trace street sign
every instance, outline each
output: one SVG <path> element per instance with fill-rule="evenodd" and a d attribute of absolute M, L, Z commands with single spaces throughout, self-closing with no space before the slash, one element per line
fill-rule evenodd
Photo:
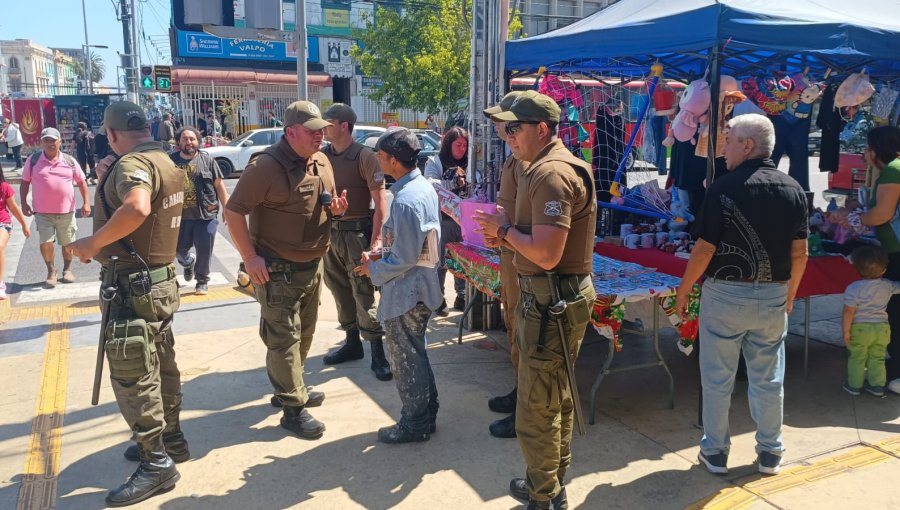
<path fill-rule="evenodd" d="M 151 66 L 141 66 L 141 77 L 140 81 L 142 89 L 154 90 L 153 67 Z"/>
<path fill-rule="evenodd" d="M 155 89 L 161 92 L 172 92 L 171 73 L 171 66 L 154 65 Z"/>

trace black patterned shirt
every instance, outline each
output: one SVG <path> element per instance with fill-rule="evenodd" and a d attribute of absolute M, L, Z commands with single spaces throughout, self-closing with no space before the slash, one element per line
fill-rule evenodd
<path fill-rule="evenodd" d="M 788 281 L 791 276 L 791 245 L 794 240 L 806 239 L 808 235 L 808 206 L 804 191 L 793 178 L 778 170 L 770 159 L 752 159 L 746 161 L 732 171 L 718 179 L 709 188 L 693 231 L 694 236 L 716 246 L 716 251 L 705 273 L 707 277 L 728 280 L 775 282 Z"/>

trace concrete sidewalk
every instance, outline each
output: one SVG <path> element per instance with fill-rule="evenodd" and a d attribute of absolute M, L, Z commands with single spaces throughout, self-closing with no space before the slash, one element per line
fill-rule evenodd
<path fill-rule="evenodd" d="M 429 340 L 441 403 L 437 432 L 425 443 L 391 446 L 376 442 L 376 429 L 394 423 L 401 407 L 394 383 L 377 381 L 364 360 L 326 368 L 320 358 L 342 340 L 330 294 L 324 290 L 319 324 L 304 376 L 327 395 L 325 404 L 311 413 L 328 427 L 319 441 L 302 441 L 279 427 L 279 412 L 268 404 L 271 388 L 264 369 L 265 349 L 257 334 L 258 304 L 229 287 L 218 287 L 205 297 L 186 295 L 176 319 L 177 354 L 184 385 L 183 428 L 191 444 L 192 460 L 178 466 L 183 478 L 174 489 L 133 508 L 194 509 L 515 508 L 519 505 L 506 493 L 509 479 L 524 474 L 518 442 L 491 438 L 486 426 L 500 416 L 487 410 L 487 398 L 508 392 L 514 384 L 503 332 L 468 332 L 462 345 L 455 344 L 458 313 L 432 321 Z M 754 427 L 747 408 L 745 383 L 738 383 L 731 415 L 733 446 L 728 477 L 711 476 L 696 464 L 700 431 L 696 426 L 699 380 L 696 361 L 678 352 L 671 328 L 662 332 L 661 349 L 676 379 L 675 410 L 667 409 L 667 381 L 661 369 L 650 369 L 608 376 L 599 390 L 597 423 L 573 441 L 574 459 L 567 486 L 571 508 L 671 509 L 690 508 L 900 508 L 892 483 L 900 469 L 900 400 L 895 394 L 881 400 L 866 396 L 852 398 L 839 389 L 845 373 L 845 350 L 822 342 L 811 342 L 809 378 L 802 377 L 802 337 L 789 338 L 785 412 L 786 467 L 779 476 L 762 479 L 755 474 Z M 0 310 L 0 372 L 0 508 L 103 509 L 106 491 L 124 481 L 136 467 L 121 456 L 130 438 L 106 380 L 98 407 L 89 404 L 99 318 L 95 302 Z M 590 332 L 577 365 L 580 385 L 584 399 L 607 350 L 607 341 Z M 645 337 L 624 336 L 625 350 L 616 356 L 616 365 L 648 361 L 654 352 Z M 813 313 L 821 321 L 831 320 L 825 301 Z"/>

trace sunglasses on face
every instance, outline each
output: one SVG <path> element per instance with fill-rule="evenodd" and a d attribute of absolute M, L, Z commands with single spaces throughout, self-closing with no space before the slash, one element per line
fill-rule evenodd
<path fill-rule="evenodd" d="M 521 131 L 522 127 L 527 124 L 532 125 L 536 125 L 540 123 L 536 121 L 515 121 L 513 122 L 507 122 L 505 127 L 505 131 L 507 135 L 514 135 Z"/>

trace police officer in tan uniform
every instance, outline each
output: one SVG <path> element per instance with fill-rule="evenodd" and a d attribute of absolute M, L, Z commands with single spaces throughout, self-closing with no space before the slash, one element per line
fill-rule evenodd
<path fill-rule="evenodd" d="M 324 364 L 332 365 L 364 358 L 361 338 L 370 342 L 371 350 L 371 368 L 379 380 L 390 381 L 393 375 L 385 355 L 383 342 L 384 330 L 376 319 L 375 289 L 369 277 L 355 274 L 354 268 L 359 266 L 364 251 L 377 252 L 381 246 L 381 231 L 386 215 L 387 206 L 384 176 L 374 151 L 353 140 L 352 133 L 357 116 L 350 106 L 336 102 L 325 111 L 323 118 L 333 124 L 325 129 L 325 137 L 331 144 L 323 150 L 333 167 L 337 189 L 347 190 L 348 208 L 344 215 L 332 221 L 331 246 L 324 259 L 325 283 L 333 293 L 341 326 L 346 332 L 345 342 L 342 347 L 324 357 Z"/>
<path fill-rule="evenodd" d="M 188 445 L 180 429 L 179 416 L 182 401 L 180 375 L 175 359 L 172 323 L 179 300 L 174 261 L 182 209 L 184 178 L 158 142 L 153 142 L 145 115 L 138 105 L 127 101 L 110 104 L 105 111 L 102 129 L 107 134 L 111 148 L 122 156 L 103 177 L 95 196 L 94 234 L 68 245 L 70 252 L 86 263 L 95 257 L 103 266 L 102 272 L 111 271 L 110 256 L 116 256 L 117 295 L 110 305 L 105 348 L 109 364 L 111 384 L 122 414 L 132 431 L 137 445 L 126 450 L 126 458 L 141 461 L 138 469 L 125 484 L 109 493 L 105 501 L 111 506 L 123 506 L 136 503 L 175 485 L 180 476 L 173 463 L 189 460 Z"/>
<path fill-rule="evenodd" d="M 229 230 L 255 288 L 256 296 L 261 306 L 260 335 L 268 350 L 266 361 L 267 370 L 277 400 L 283 407 L 282 427 L 306 439 L 319 439 L 326 428 L 305 409 L 321 403 L 321 396 L 313 399 L 303 381 L 302 373 L 315 330 L 323 274 L 322 259 L 329 247 L 332 219 L 347 209 L 346 191 L 335 197 L 335 186 L 332 168 L 326 156 L 320 152 L 324 129 L 332 124 L 323 120 L 315 104 L 305 101 L 297 101 L 288 106 L 284 118 L 284 134 L 280 140 L 251 160 L 229 200 L 224 213 Z M 249 214 L 249 229 L 246 218 Z"/>
<path fill-rule="evenodd" d="M 563 482 L 571 460 L 570 446 L 573 426 L 574 404 L 566 373 L 562 342 L 566 344 L 574 362 L 587 327 L 595 294 L 591 279 L 593 242 L 596 223 L 596 205 L 590 165 L 572 155 L 556 135 L 561 110 L 551 98 L 533 91 L 526 91 L 513 101 L 508 111 L 497 114 L 492 119 L 507 122 L 505 127 L 514 154 L 519 160 L 531 162 L 518 178 L 513 226 L 505 212 L 492 215 L 476 213 L 475 218 L 489 237 L 495 238 L 515 251 L 513 263 L 519 276 L 520 300 L 517 306 L 517 336 L 519 351 L 516 431 L 526 464 L 526 477 L 513 479 L 510 484 L 511 495 L 528 502 L 529 509 L 563 508 L 568 506 Z M 548 314 L 556 292 L 568 305 L 559 323 Z"/>
<path fill-rule="evenodd" d="M 510 344 L 510 353 L 514 371 L 518 371 L 518 348 L 516 342 L 516 316 L 514 311 L 519 299 L 518 277 L 513 264 L 514 252 L 506 245 L 497 244 L 500 250 L 500 265 L 501 299 L 504 311 L 504 320 Z M 496 202 L 509 215 L 511 223 L 514 223 L 515 201 L 519 176 L 524 169 L 523 163 L 513 155 L 509 155 L 501 168 L 500 181 Z M 491 435 L 501 438 L 516 438 L 515 425 L 515 416 L 517 388 L 513 388 L 509 394 L 489 399 L 488 403 L 490 410 L 501 413 L 511 413 L 508 417 L 495 421 L 488 426 Z M 483 111 L 487 118 L 508 110 L 512 103 L 519 95 L 521 91 L 514 91 L 505 95 L 498 104 Z M 505 121 L 494 121 L 494 125 L 500 139 L 510 145 L 505 130 Z"/>

